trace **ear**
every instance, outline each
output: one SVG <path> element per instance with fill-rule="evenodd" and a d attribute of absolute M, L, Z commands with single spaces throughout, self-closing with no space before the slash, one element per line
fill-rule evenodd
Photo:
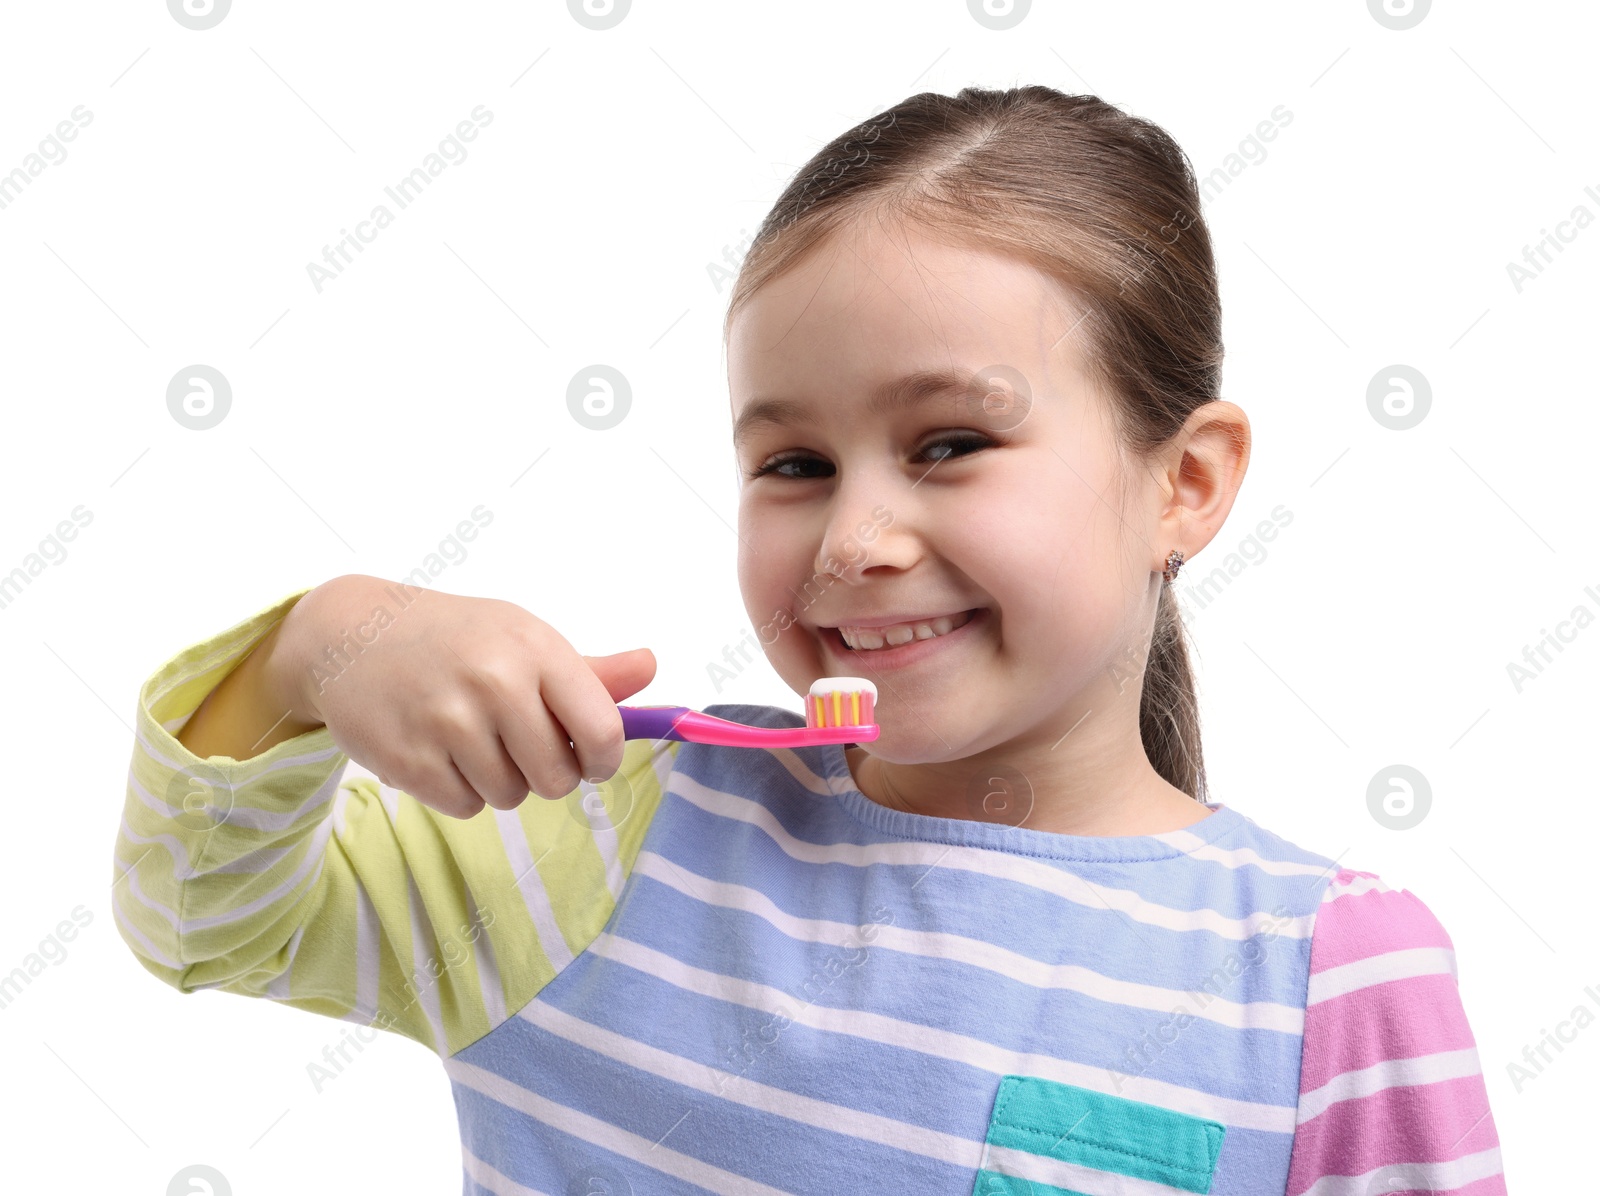
<path fill-rule="evenodd" d="M 1158 514 L 1157 536 L 1152 545 L 1159 557 L 1151 562 L 1153 572 L 1164 570 L 1166 554 L 1175 547 L 1187 561 L 1199 553 L 1214 537 L 1227 518 L 1244 479 L 1250 456 L 1252 429 L 1243 410 L 1231 402 L 1217 400 L 1201 406 L 1191 414 L 1177 436 L 1162 448 L 1158 461 L 1157 478 L 1167 499 Z"/>

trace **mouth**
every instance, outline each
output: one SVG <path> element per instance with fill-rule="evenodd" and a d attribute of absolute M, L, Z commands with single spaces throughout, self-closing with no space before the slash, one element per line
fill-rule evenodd
<path fill-rule="evenodd" d="M 861 620 L 818 630 L 836 651 L 853 658 L 878 664 L 896 663 L 918 657 L 952 640 L 965 638 L 964 631 L 981 623 L 988 612 L 986 608 L 976 608 L 946 614 Z"/>

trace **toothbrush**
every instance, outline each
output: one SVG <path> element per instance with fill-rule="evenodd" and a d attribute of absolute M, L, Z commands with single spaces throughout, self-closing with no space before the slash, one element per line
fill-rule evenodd
<path fill-rule="evenodd" d="M 802 728 L 753 727 L 679 706 L 620 706 L 626 739 L 666 739 L 714 745 L 760 748 L 788 748 L 865 742 L 877 739 L 880 730 L 873 717 L 877 689 L 871 681 L 854 677 L 834 677 L 817 679 L 811 686 L 806 703 L 806 726 Z"/>

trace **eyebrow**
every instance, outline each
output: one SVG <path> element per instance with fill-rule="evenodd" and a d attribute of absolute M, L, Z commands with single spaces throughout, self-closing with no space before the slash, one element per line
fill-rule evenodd
<path fill-rule="evenodd" d="M 946 367 L 915 371 L 877 387 L 868 398 L 865 410 L 874 415 L 891 414 L 911 408 L 932 398 L 967 393 L 975 372 Z M 760 428 L 814 425 L 817 421 L 809 407 L 795 400 L 775 397 L 752 400 L 741 412 L 733 427 L 733 441 L 737 446 Z"/>

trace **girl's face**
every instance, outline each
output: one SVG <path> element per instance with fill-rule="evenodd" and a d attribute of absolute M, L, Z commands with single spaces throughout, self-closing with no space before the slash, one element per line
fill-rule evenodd
<path fill-rule="evenodd" d="M 936 242 L 915 228 L 874 226 L 824 243 L 802 264 L 755 293 L 729 329 L 729 382 L 741 476 L 739 577 L 746 608 L 776 670 L 798 694 L 821 676 L 854 675 L 876 682 L 881 736 L 865 750 L 886 761 L 905 764 L 951 761 L 985 751 L 1048 748 L 1092 709 L 1107 706 L 1141 675 L 1164 556 L 1160 475 L 1130 471 L 1126 507 L 1119 493 L 1120 462 L 1107 402 L 1083 374 L 1081 313 L 1058 285 L 1018 259 Z"/>

